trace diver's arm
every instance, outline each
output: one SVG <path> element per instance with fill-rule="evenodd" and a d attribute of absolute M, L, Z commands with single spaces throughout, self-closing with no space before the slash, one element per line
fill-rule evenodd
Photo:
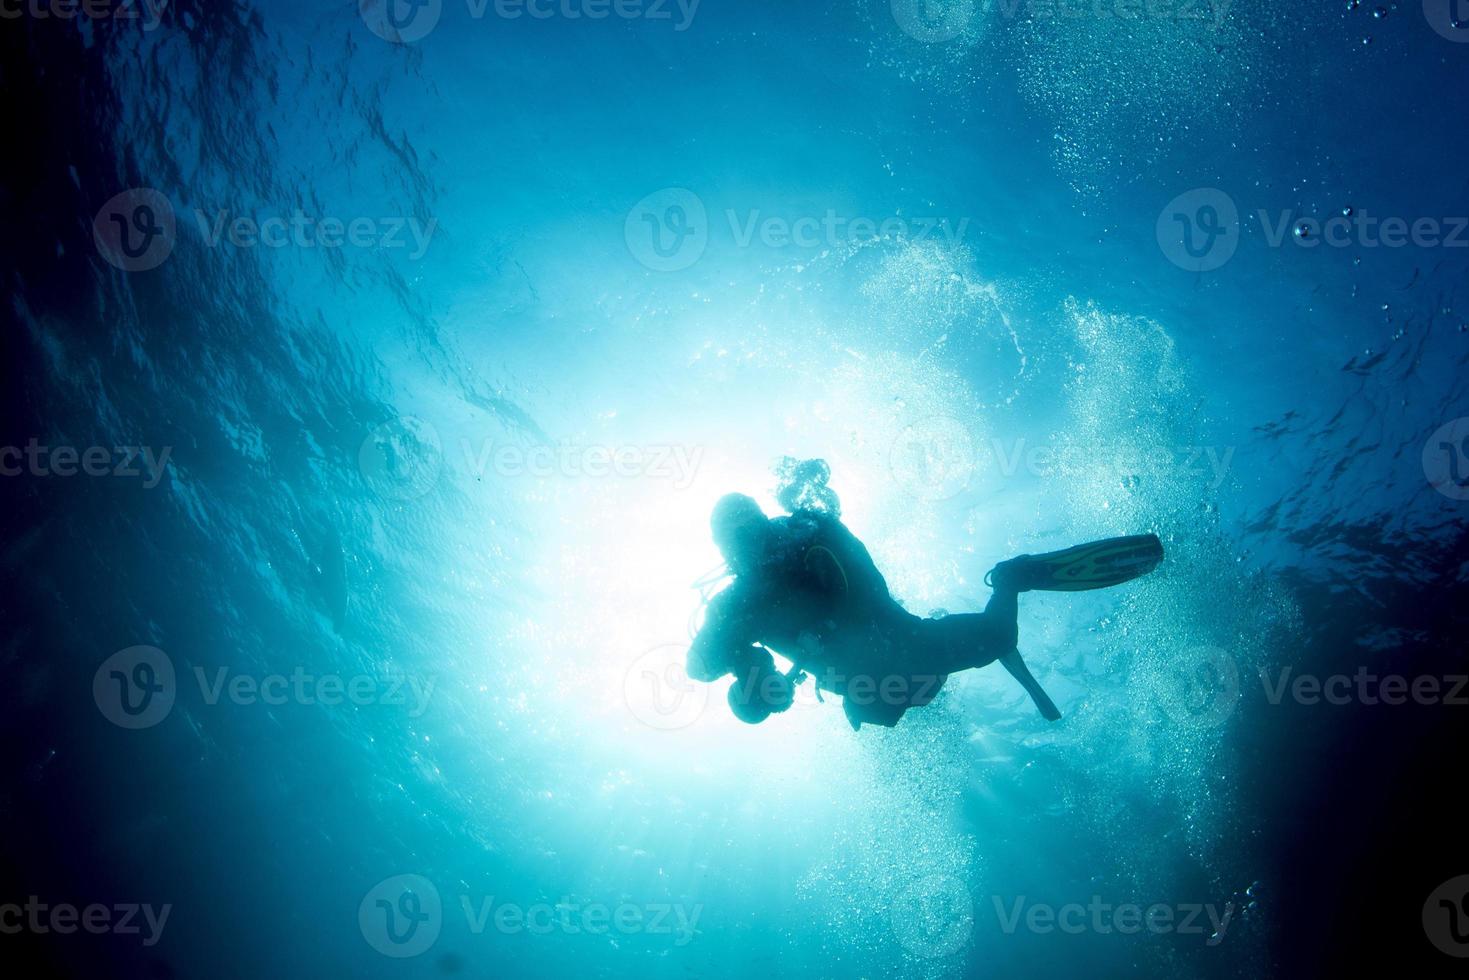
<path fill-rule="evenodd" d="M 688 652 L 686 674 L 690 679 L 708 683 L 732 672 L 732 667 L 728 665 L 728 655 L 718 649 L 719 645 L 709 637 L 709 630 L 706 626 L 695 639 Z"/>
<path fill-rule="evenodd" d="M 752 644 L 728 644 L 711 641 L 703 642 L 705 635 L 702 631 L 689 650 L 686 674 L 691 679 L 708 683 L 728 675 L 740 675 L 753 666 L 767 661 L 773 665 L 773 659 L 768 652 Z"/>
<path fill-rule="evenodd" d="M 749 618 L 745 610 L 748 602 L 743 590 L 737 583 L 716 596 L 709 604 L 704 624 L 691 644 L 688 654 L 686 672 L 692 680 L 711 682 L 727 675 L 742 672 L 758 656 L 748 626 Z"/>

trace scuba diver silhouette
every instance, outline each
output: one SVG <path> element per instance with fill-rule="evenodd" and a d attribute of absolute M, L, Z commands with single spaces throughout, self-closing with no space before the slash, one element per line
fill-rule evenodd
<path fill-rule="evenodd" d="M 842 697 L 845 715 L 855 731 L 865 723 L 894 727 L 908 709 L 930 703 L 951 673 L 999 662 L 1027 691 L 1045 718 L 1058 721 L 1061 713 L 1027 669 L 1017 649 L 1017 594 L 1027 591 L 1084 591 L 1120 584 L 1152 571 L 1164 557 L 1160 540 L 1151 534 L 1109 539 L 1041 555 L 1023 555 L 998 564 L 985 578 L 994 591 L 983 613 L 924 618 L 909 613 L 893 597 L 864 545 L 837 518 L 834 495 L 822 485 L 825 502 L 782 497 L 791 516 L 770 519 L 748 495 L 730 494 L 719 500 L 710 519 L 714 539 L 735 578 L 709 601 L 705 622 L 690 646 L 686 674 L 704 683 L 734 675 L 727 702 L 738 719 L 754 725 L 792 706 L 795 687 L 811 676 L 819 699 L 822 690 Z M 794 664 L 786 674 L 777 670 L 771 651 L 779 653 Z M 800 466 L 819 465 L 824 485 L 825 463 L 810 460 Z"/>

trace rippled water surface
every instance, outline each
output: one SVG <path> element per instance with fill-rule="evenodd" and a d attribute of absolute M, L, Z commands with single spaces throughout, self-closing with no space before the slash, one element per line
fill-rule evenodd
<path fill-rule="evenodd" d="M 0 792 L 0 955 L 36 976 L 1330 977 L 1381 954 L 1415 976 L 1448 975 L 1468 952 L 1469 893 L 1453 763 L 1464 655 L 1469 206 L 1457 103 L 1469 51 L 1450 4 L 814 1 L 172 2 L 62 18 L 34 5 L 0 23 L 6 127 L 4 509 L 6 779 Z M 716 553 L 707 515 L 724 492 L 752 493 L 771 514 L 782 459 L 826 459 L 843 514 L 911 613 L 977 612 L 995 561 L 1113 535 L 1155 531 L 1170 555 L 1155 575 L 1108 591 L 1023 597 L 1020 649 L 1066 717 L 1050 725 L 997 666 L 963 673 L 894 729 L 849 729 L 837 699 L 804 688 L 791 711 L 751 728 L 681 668 Z M 1338 704 L 1291 685 L 1347 675 Z M 1381 677 L 1434 682 L 1392 704 Z"/>

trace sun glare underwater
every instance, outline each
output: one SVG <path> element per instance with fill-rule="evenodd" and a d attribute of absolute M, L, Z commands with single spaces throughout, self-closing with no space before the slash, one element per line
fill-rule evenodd
<path fill-rule="evenodd" d="M 1469 29 L 1445 3 L 824 0 L 792 4 L 722 0 L 144 0 L 4 7 L 5 408 L 0 447 L 6 533 L 0 959 L 8 976 L 277 977 L 1312 977 L 1387 958 L 1406 976 L 1448 976 L 1469 954 L 1469 859 L 1455 798 L 1469 489 L 1469 219 L 1464 130 L 1452 103 L 1469 67 Z M 1022 594 L 1018 650 L 1063 717 L 1051 723 L 1000 664 L 959 672 L 893 727 L 849 724 L 841 697 L 801 683 L 788 710 L 746 725 L 726 703 L 733 681 L 688 678 L 689 647 L 731 576 L 709 524 L 716 500 L 738 491 L 780 517 L 795 488 L 834 502 L 907 613 L 938 619 L 983 611 L 996 562 L 1125 535 L 1157 534 L 1167 555 L 1155 572 L 1105 590 Z"/>

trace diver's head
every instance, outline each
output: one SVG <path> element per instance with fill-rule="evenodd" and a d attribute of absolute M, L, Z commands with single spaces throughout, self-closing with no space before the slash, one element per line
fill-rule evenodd
<path fill-rule="evenodd" d="M 769 532 L 769 521 L 755 500 L 743 494 L 729 494 L 718 500 L 711 517 L 711 528 L 715 543 L 734 572 L 740 574 L 754 568 L 763 556 Z"/>
<path fill-rule="evenodd" d="M 738 719 L 748 724 L 757 724 L 764 721 L 772 714 L 782 712 L 790 708 L 794 700 L 794 688 L 790 680 L 771 665 L 763 664 L 749 670 L 743 677 L 738 676 L 729 689 L 727 699 L 730 709 Z"/>

